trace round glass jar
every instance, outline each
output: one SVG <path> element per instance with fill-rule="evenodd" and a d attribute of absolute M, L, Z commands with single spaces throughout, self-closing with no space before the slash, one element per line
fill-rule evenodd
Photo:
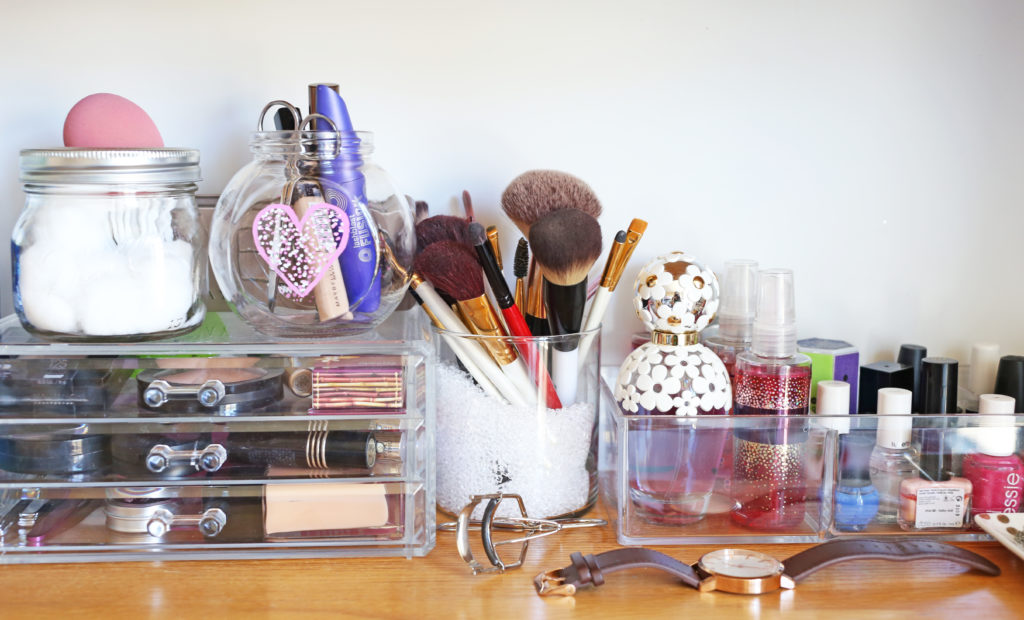
<path fill-rule="evenodd" d="M 58 340 L 129 341 L 159 338 L 187 332 L 202 323 L 206 311 L 201 297 L 206 287 L 206 259 L 195 195 L 200 178 L 198 150 L 168 148 L 138 149 L 58 149 L 21 150 L 20 169 L 26 204 L 12 232 L 12 267 L 15 310 L 26 329 L 43 337 Z"/>
<path fill-rule="evenodd" d="M 344 337 L 363 333 L 376 327 L 390 315 L 404 295 L 415 249 L 414 213 L 407 198 L 396 187 L 389 175 L 372 161 L 373 134 L 365 132 L 297 131 L 261 131 L 251 134 L 250 147 L 255 159 L 236 173 L 220 197 L 213 217 L 209 248 L 210 262 L 219 287 L 241 317 L 262 333 L 277 337 Z"/>

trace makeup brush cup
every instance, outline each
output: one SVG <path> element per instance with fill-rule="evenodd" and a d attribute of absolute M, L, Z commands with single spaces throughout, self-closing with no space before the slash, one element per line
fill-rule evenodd
<path fill-rule="evenodd" d="M 27 331 L 55 340 L 128 341 L 158 338 L 187 332 L 200 324 L 205 316 L 206 259 L 195 194 L 200 177 L 198 151 L 168 148 L 140 149 L 78 149 L 23 150 L 19 161 L 26 204 L 13 230 L 11 244 L 15 311 Z"/>
<path fill-rule="evenodd" d="M 474 495 L 500 493 L 521 494 L 530 517 L 554 518 L 584 514 L 594 503 L 597 496 L 597 426 L 600 389 L 598 353 L 600 348 L 598 328 L 581 334 L 527 338 L 475 336 L 433 329 L 429 337 L 437 342 L 440 362 L 437 371 L 437 505 L 446 512 L 456 516 Z M 518 352 L 516 363 L 522 363 L 524 349 L 530 348 L 533 355 L 547 364 L 555 347 L 575 346 L 583 354 L 579 360 L 575 403 L 555 410 L 544 406 L 546 390 L 539 390 L 534 382 L 531 390 L 519 390 L 513 398 L 523 399 L 515 405 L 500 394 L 501 376 L 485 390 L 473 377 L 495 378 L 490 370 L 476 370 L 471 375 L 460 360 L 470 358 L 463 353 L 473 347 L 491 351 L 512 347 Z M 509 501 L 500 507 L 498 516 L 518 516 Z M 587 348 L 578 346 L 583 339 L 593 340 Z M 480 518 L 484 506 L 479 506 L 473 518 Z"/>
<path fill-rule="evenodd" d="M 235 174 L 221 195 L 212 219 L 209 252 L 212 269 L 221 291 L 240 316 L 260 332 L 275 337 L 346 337 L 372 330 L 389 316 L 404 296 L 415 248 L 414 213 L 405 196 L 397 189 L 387 173 L 372 161 L 373 134 L 360 132 L 306 131 L 257 131 L 249 139 L 254 159 Z"/>

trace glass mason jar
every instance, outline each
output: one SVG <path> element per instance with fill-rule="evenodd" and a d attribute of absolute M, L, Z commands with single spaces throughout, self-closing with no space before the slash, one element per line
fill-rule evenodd
<path fill-rule="evenodd" d="M 262 333 L 278 337 L 345 337 L 375 329 L 393 311 L 403 297 L 415 249 L 414 213 L 407 198 L 397 189 L 388 174 L 372 161 L 373 137 L 369 132 L 295 131 L 258 131 L 251 135 L 250 148 L 255 158 L 235 174 L 221 195 L 212 219 L 209 253 L 212 269 L 222 292 L 241 317 Z"/>
<path fill-rule="evenodd" d="M 195 197 L 199 177 L 199 151 L 173 148 L 135 149 L 58 149 L 22 150 L 20 159 L 21 179 L 27 202 L 13 230 L 11 250 L 15 309 L 25 329 L 44 337 L 58 340 L 127 341 L 159 338 L 189 331 L 201 323 L 206 311 L 201 297 L 206 287 L 206 257 Z"/>
<path fill-rule="evenodd" d="M 519 337 L 475 335 L 435 329 L 429 333 L 438 346 L 436 459 L 437 463 L 437 502 L 440 509 L 456 516 L 474 495 L 500 493 L 521 495 L 530 518 L 554 518 L 581 515 L 595 503 L 597 495 L 597 426 L 600 389 L 598 328 L 578 334 L 523 338 Z M 576 381 L 575 401 L 558 408 L 547 407 L 550 391 L 537 386 L 548 378 L 550 353 L 577 346 L 579 353 Z M 500 504 L 497 516 L 519 516 L 511 501 Z M 480 504 L 473 518 L 480 518 L 484 507 Z"/>

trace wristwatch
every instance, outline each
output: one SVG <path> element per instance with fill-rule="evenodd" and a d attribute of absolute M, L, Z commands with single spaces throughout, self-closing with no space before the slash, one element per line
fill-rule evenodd
<path fill-rule="evenodd" d="M 660 552 L 644 548 L 621 548 L 595 555 L 576 552 L 570 555 L 571 564 L 564 568 L 539 574 L 533 581 L 540 596 L 572 596 L 580 588 L 587 585 L 600 586 L 605 582 L 604 574 L 632 568 L 654 568 L 678 577 L 682 582 L 703 592 L 718 591 L 746 594 L 760 594 L 783 588 L 792 589 L 799 580 L 831 564 L 854 559 L 879 559 L 901 561 L 928 559 L 945 559 L 992 576 L 1000 575 L 1000 569 L 989 560 L 973 552 L 947 544 L 928 541 L 909 541 L 891 542 L 869 539 L 846 539 L 832 541 L 807 549 L 781 562 L 773 557 L 757 551 L 738 549 L 720 549 L 704 555 L 693 567 Z"/>

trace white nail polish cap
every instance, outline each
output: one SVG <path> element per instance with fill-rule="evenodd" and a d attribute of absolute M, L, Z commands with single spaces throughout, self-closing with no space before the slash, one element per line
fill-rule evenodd
<path fill-rule="evenodd" d="M 876 440 L 876 445 L 887 448 L 896 449 L 908 447 L 911 441 L 912 425 L 911 411 L 912 391 L 900 388 L 883 388 L 878 390 L 877 404 L 878 416 L 878 428 Z"/>
<path fill-rule="evenodd" d="M 1017 435 L 1014 429 L 1015 398 L 998 394 L 981 394 L 979 398 L 978 424 L 981 428 L 973 429 L 977 432 L 976 441 L 978 452 L 985 455 L 1003 457 L 1015 454 Z"/>
<path fill-rule="evenodd" d="M 816 415 L 825 416 L 842 416 L 824 418 L 818 422 L 820 426 L 836 430 L 840 434 L 848 433 L 850 429 L 849 411 L 850 395 L 850 384 L 844 381 L 824 380 L 817 383 L 817 396 Z"/>

